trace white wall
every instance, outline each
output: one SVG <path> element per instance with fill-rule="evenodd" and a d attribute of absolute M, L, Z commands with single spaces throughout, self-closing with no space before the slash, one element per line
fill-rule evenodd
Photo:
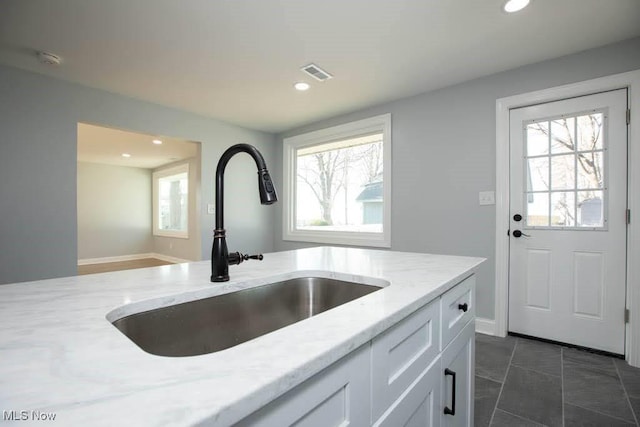
<path fill-rule="evenodd" d="M 77 123 L 81 122 L 129 130 L 149 134 L 160 134 L 188 140 L 201 142 L 201 256 L 206 259 L 210 257 L 214 216 L 206 214 L 206 205 L 214 200 L 214 176 L 216 164 L 222 152 L 232 144 L 243 142 L 255 145 L 263 154 L 269 166 L 274 164 L 274 135 L 243 128 L 206 117 L 129 98 L 5 66 L 0 67 L 0 190 L 0 284 L 75 275 L 78 257 L 77 236 Z M 260 205 L 257 190 L 255 164 L 249 156 L 240 156 L 229 163 L 226 176 L 226 224 L 230 249 L 251 252 L 273 251 L 275 208 Z"/>
<path fill-rule="evenodd" d="M 77 181 L 78 259 L 84 259 L 148 253 L 153 251 L 153 242 L 151 236 L 151 171 L 147 169 L 82 162 L 78 162 Z"/>
<path fill-rule="evenodd" d="M 495 190 L 495 147 L 496 141 L 495 118 L 496 99 L 508 96 L 628 71 L 640 68 L 640 37 L 623 42 L 481 78 L 457 85 L 312 124 L 280 135 L 280 140 L 287 137 L 380 114 L 392 113 L 392 157 L 392 250 L 481 256 L 489 259 L 479 270 L 477 284 L 477 316 L 494 319 L 495 257 L 495 207 L 478 205 L 478 191 Z M 275 250 L 287 250 L 310 245 L 283 241 L 280 222 L 276 234 Z M 282 149 L 279 144 L 277 158 L 279 162 L 274 179 L 279 185 L 282 177 Z M 282 214 L 282 205 L 276 208 Z"/>

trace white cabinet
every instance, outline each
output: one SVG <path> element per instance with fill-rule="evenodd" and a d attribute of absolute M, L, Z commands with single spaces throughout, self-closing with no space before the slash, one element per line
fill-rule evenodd
<path fill-rule="evenodd" d="M 241 421 L 237 426 L 278 426 L 315 427 L 348 426 L 405 427 L 471 426 L 473 421 L 475 314 L 475 278 L 471 276 L 356 350 Z"/>
<path fill-rule="evenodd" d="M 473 424 L 474 390 L 475 331 L 475 321 L 470 321 L 445 349 L 441 355 L 441 370 L 442 378 L 441 397 L 443 410 L 441 414 L 443 427 L 448 426 L 460 426 L 471 427 Z"/>
<path fill-rule="evenodd" d="M 297 427 L 337 427 L 341 426 L 360 427 L 369 426 L 370 406 L 370 347 L 368 343 L 353 352 L 238 423 L 236 426 L 248 426 L 275 427 L 295 425 Z"/>

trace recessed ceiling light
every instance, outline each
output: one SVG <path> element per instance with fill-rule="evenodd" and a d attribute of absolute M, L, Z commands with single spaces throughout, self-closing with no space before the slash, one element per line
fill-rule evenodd
<path fill-rule="evenodd" d="M 128 158 L 131 157 L 131 154 L 127 153 L 122 153 L 122 155 L 121 153 L 122 157 Z"/>
<path fill-rule="evenodd" d="M 309 89 L 310 87 L 311 86 L 307 83 L 303 82 L 299 82 L 294 85 L 294 88 L 299 91 L 305 91 Z"/>
<path fill-rule="evenodd" d="M 503 5 L 503 10 L 508 13 L 513 13 L 521 10 L 527 6 L 530 2 L 530 0 L 509 0 Z"/>
<path fill-rule="evenodd" d="M 157 145 L 161 145 L 163 142 L 164 141 L 157 139 L 155 139 L 151 142 L 153 142 L 153 144 Z"/>

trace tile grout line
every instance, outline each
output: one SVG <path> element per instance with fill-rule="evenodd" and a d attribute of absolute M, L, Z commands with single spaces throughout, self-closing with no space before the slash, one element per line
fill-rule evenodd
<path fill-rule="evenodd" d="M 484 376 L 480 374 L 475 374 L 475 376 L 489 381 L 497 383 L 502 384 L 502 381 L 496 380 L 495 378 L 491 378 L 487 376 Z"/>
<path fill-rule="evenodd" d="M 512 353 L 509 359 L 509 361 L 507 365 L 507 369 L 505 373 L 504 377 L 501 383 L 500 391 L 497 398 L 491 417 L 489 421 L 489 427 L 490 427 L 494 418 L 498 403 L 499 403 L 509 371 L 511 366 L 511 362 L 513 359 L 517 346 L 518 346 L 519 338 L 516 338 L 516 341 L 513 348 Z"/>
<path fill-rule="evenodd" d="M 561 383 L 561 397 L 562 417 L 562 426 L 564 427 L 565 425 L 565 399 L 564 376 L 564 347 L 560 346 L 560 359 L 561 377 L 560 375 Z"/>
<path fill-rule="evenodd" d="M 633 405 L 631 405 L 630 398 L 623 381 L 622 376 L 618 367 L 614 360 L 612 362 L 613 364 L 621 384 L 628 404 L 635 421 L 636 426 L 638 426 L 639 425 L 637 415 L 636 417 L 635 411 L 633 407 Z"/>
<path fill-rule="evenodd" d="M 597 414 L 605 416 L 605 417 L 620 421 L 627 423 L 628 423 L 632 422 L 630 420 L 617 417 L 610 414 L 604 413 L 584 406 L 569 402 L 568 404 L 575 407 Z"/>
<path fill-rule="evenodd" d="M 496 408 L 497 411 L 498 409 L 505 413 L 506 413 L 516 418 L 526 421 L 530 423 L 536 424 L 537 426 L 546 427 L 548 427 L 544 424 L 542 424 L 525 417 L 513 413 L 503 409 Z"/>

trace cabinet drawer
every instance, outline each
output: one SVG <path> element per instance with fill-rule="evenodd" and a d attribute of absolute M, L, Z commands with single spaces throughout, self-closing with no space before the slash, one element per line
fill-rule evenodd
<path fill-rule="evenodd" d="M 439 426 L 441 416 L 440 412 L 441 400 L 441 364 L 439 359 L 435 359 L 437 360 L 419 376 L 409 388 L 383 415 L 373 426 L 376 427 L 434 427 Z"/>
<path fill-rule="evenodd" d="M 377 420 L 423 372 L 439 354 L 440 330 L 440 310 L 439 301 L 437 300 L 415 312 L 390 329 L 374 339 L 372 343 L 371 365 L 372 373 L 372 421 Z"/>
<path fill-rule="evenodd" d="M 298 427 L 338 427 L 343 426 L 364 427 L 370 425 L 369 419 L 370 411 L 370 345 L 366 344 L 345 357 L 252 414 L 235 425 L 235 427 L 261 426 L 265 427 L 280 426 L 284 427 L 294 425 Z"/>
<path fill-rule="evenodd" d="M 449 343 L 465 326 L 469 321 L 475 317 L 475 276 L 472 275 L 442 295 L 441 299 L 442 331 L 442 345 L 441 349 L 444 349 Z"/>

